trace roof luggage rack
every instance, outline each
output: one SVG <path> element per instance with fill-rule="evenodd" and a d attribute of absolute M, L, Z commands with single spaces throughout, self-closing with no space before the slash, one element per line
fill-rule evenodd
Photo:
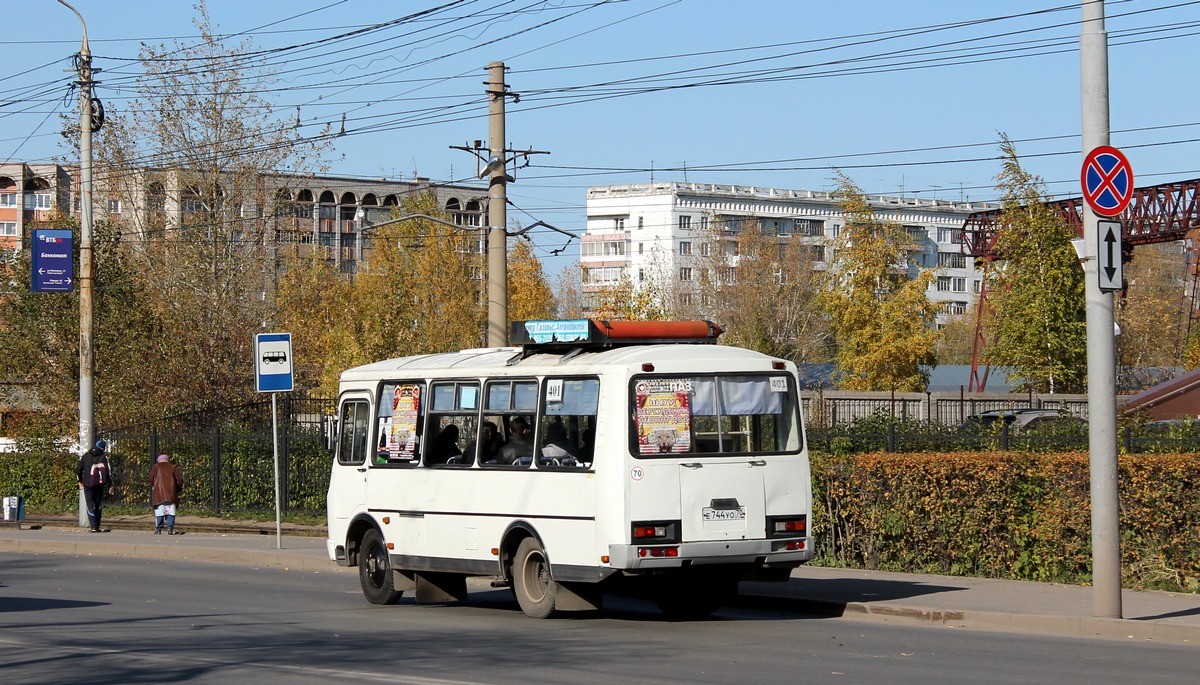
<path fill-rule="evenodd" d="M 559 351 L 576 354 L 585 350 L 609 348 L 619 346 L 657 344 L 715 344 L 724 329 L 715 323 L 705 320 L 669 321 L 646 321 L 574 319 L 570 320 L 536 320 L 511 322 L 510 343 L 522 346 L 522 351 L 512 363 L 538 352 Z"/>

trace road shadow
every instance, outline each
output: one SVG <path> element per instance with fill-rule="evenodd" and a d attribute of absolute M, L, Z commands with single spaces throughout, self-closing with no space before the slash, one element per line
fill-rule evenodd
<path fill-rule="evenodd" d="M 1194 607 L 1188 609 L 1148 616 L 1130 617 L 1130 620 L 1143 621 L 1152 621 L 1156 620 L 1200 615 L 1200 607 Z"/>
<path fill-rule="evenodd" d="M 107 606 L 108 602 L 102 602 L 24 597 L 4 597 L 0 605 L 0 613 L 25 612 L 85 608 L 103 606 Z"/>
<path fill-rule="evenodd" d="M 785 583 L 741 582 L 739 594 L 712 616 L 694 621 L 732 620 L 753 621 L 768 621 L 835 618 L 844 615 L 848 604 L 897 600 L 967 589 L 962 587 L 903 581 L 848 578 L 832 579 L 793 579 Z M 572 620 L 606 619 L 637 622 L 671 622 L 645 594 L 626 590 L 610 590 L 604 593 L 603 607 L 597 611 L 563 612 L 556 614 L 556 618 Z M 494 609 L 521 613 L 520 607 L 510 590 L 471 591 L 466 601 L 445 603 L 446 607 L 463 606 Z M 416 604 L 407 592 L 400 604 Z"/>
<path fill-rule="evenodd" d="M 820 579 L 794 578 L 784 583 L 746 582 L 741 583 L 741 593 L 748 596 L 763 595 L 822 600 L 846 603 L 866 603 L 905 599 L 948 592 L 965 591 L 967 587 L 887 579 L 849 578 Z"/>

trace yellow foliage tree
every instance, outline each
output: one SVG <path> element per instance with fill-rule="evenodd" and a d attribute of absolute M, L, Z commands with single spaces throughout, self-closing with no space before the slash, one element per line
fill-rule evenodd
<path fill-rule="evenodd" d="M 697 316 L 714 320 L 727 328 L 722 342 L 801 362 L 819 362 L 828 360 L 828 324 L 819 306 L 820 285 L 818 272 L 814 268 L 813 250 L 819 246 L 804 243 L 798 235 L 781 236 L 766 231 L 755 217 L 741 220 L 734 237 L 726 237 L 718 230 L 707 236 L 700 255 L 692 260 L 699 268 L 699 291 L 692 299 Z M 729 222 L 721 222 L 723 228 L 729 228 Z"/>
<path fill-rule="evenodd" d="M 530 243 L 520 240 L 514 240 L 508 251 L 508 321 L 534 320 L 553 318 L 557 308 L 554 295 L 544 273 L 541 261 L 536 256 Z"/>
<path fill-rule="evenodd" d="M 1116 339 L 1118 365 L 1123 369 L 1151 366 L 1172 366 L 1178 362 L 1184 349 L 1188 318 L 1187 300 L 1185 296 L 1184 267 L 1186 260 L 1177 243 L 1163 245 L 1141 245 L 1134 250 L 1132 260 L 1126 267 L 1125 274 L 1128 287 L 1124 296 L 1116 301 L 1117 320 L 1122 332 Z"/>
<path fill-rule="evenodd" d="M 295 364 L 294 369 L 298 386 L 312 389 L 321 396 L 336 397 L 338 378 L 343 369 L 365 360 L 356 336 L 349 334 L 355 318 L 351 316 L 351 285 L 340 278 L 333 264 L 316 253 L 305 255 L 295 254 L 285 256 L 286 267 L 279 280 L 276 294 L 277 316 L 283 328 L 292 332 Z"/>
<path fill-rule="evenodd" d="M 925 292 L 934 277 L 929 271 L 910 278 L 909 255 L 914 248 L 912 240 L 899 224 L 881 221 L 874 214 L 865 196 L 849 178 L 839 173 L 837 177 L 840 208 L 847 220 L 835 244 L 838 253 L 827 274 L 828 282 L 822 299 L 837 343 L 835 362 L 840 376 L 839 384 L 843 389 L 915 391 L 924 390 L 928 380 L 926 367 L 934 364 L 938 333 L 934 325 L 937 307 L 927 299 Z"/>
<path fill-rule="evenodd" d="M 369 360 L 409 355 L 452 351 L 483 344 L 484 320 L 481 293 L 483 286 L 476 232 L 469 229 L 458 230 L 441 223 L 416 217 L 372 230 L 362 270 L 354 282 L 352 290 L 355 331 Z M 431 192 L 405 200 L 397 218 L 421 214 L 449 221 L 450 217 L 441 210 Z"/>

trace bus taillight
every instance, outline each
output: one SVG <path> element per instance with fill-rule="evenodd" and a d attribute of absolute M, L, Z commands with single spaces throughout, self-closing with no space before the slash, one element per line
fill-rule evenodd
<path fill-rule="evenodd" d="M 802 515 L 795 515 L 791 516 L 781 516 L 769 517 L 768 522 L 768 533 L 769 537 L 793 537 L 806 536 L 807 530 L 807 525 L 806 516 Z"/>
<path fill-rule="evenodd" d="M 638 553 L 639 557 L 678 557 L 679 553 L 678 547 L 638 547 Z"/>
<path fill-rule="evenodd" d="M 680 521 L 642 521 L 632 523 L 631 534 L 633 542 L 662 543 L 677 543 L 681 541 L 679 532 L 680 528 Z"/>

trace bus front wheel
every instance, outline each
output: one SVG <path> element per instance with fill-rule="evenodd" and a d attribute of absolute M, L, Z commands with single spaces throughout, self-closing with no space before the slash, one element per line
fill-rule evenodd
<path fill-rule="evenodd" d="M 555 611 L 556 584 L 551 575 L 549 562 L 543 549 L 536 539 L 531 537 L 523 539 L 517 549 L 512 568 L 514 593 L 523 612 L 533 618 L 546 618 Z"/>
<path fill-rule="evenodd" d="M 359 576 L 363 594 L 370 603 L 382 605 L 395 604 L 402 595 L 402 591 L 395 589 L 392 569 L 388 552 L 381 535 L 377 530 L 371 529 L 365 534 L 362 541 L 358 561 Z"/>

